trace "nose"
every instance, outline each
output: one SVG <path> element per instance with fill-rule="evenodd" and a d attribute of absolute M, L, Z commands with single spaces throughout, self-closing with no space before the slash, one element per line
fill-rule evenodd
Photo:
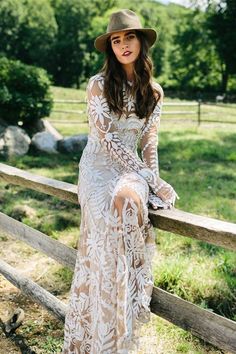
<path fill-rule="evenodd" d="M 123 38 L 122 45 L 122 49 L 126 47 L 128 47 L 128 43 L 126 37 L 124 40 Z"/>

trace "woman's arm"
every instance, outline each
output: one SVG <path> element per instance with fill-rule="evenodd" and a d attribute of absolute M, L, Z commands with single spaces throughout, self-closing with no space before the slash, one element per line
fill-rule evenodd
<path fill-rule="evenodd" d="M 140 144 L 141 150 L 141 154 L 143 162 L 159 177 L 159 169 L 158 152 L 157 147 L 158 149 L 158 133 L 160 124 L 160 120 L 164 94 L 162 89 L 160 85 L 158 85 L 158 91 L 160 92 L 161 96 L 147 122 L 143 127 L 141 131 Z"/>
<path fill-rule="evenodd" d="M 161 96 L 154 109 L 147 122 L 143 127 L 141 134 L 140 140 L 141 154 L 143 162 L 145 162 L 146 166 L 152 170 L 156 177 L 157 183 L 151 186 L 154 193 L 164 201 L 173 204 L 177 195 L 172 186 L 160 178 L 159 174 L 158 147 L 158 134 L 160 123 L 161 112 L 162 108 L 164 93 L 162 88 L 159 84 L 155 84 L 155 86 L 161 95 Z"/>

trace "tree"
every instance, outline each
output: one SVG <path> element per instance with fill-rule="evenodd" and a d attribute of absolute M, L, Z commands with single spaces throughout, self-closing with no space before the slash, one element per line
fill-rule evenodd
<path fill-rule="evenodd" d="M 0 5 L 0 50 L 2 54 L 10 58 L 18 59 L 27 64 L 32 64 L 46 68 L 48 64 L 48 58 L 50 58 L 51 49 L 57 30 L 57 25 L 55 19 L 53 10 L 48 0 L 25 0 L 21 1 L 17 0 L 1 0 Z"/>
<path fill-rule="evenodd" d="M 215 44 L 215 48 L 220 60 L 221 68 L 221 76 L 222 74 L 221 87 L 222 91 L 225 92 L 227 89 L 228 80 L 230 75 L 236 75 L 236 4 L 235 0 L 221 0 L 221 2 L 217 3 L 213 1 L 209 0 L 209 4 L 206 11 L 207 15 L 207 25 L 209 29 L 210 38 L 211 37 Z"/>
<path fill-rule="evenodd" d="M 52 46 L 55 40 L 56 35 L 57 31 L 57 24 L 55 18 L 53 9 L 50 4 L 48 0 L 23 0 L 23 4 L 25 15 L 19 30 L 19 41 L 17 42 L 18 54 L 18 59 L 25 63 L 43 67 L 46 69 L 48 68 L 48 64 L 51 54 Z"/>
<path fill-rule="evenodd" d="M 113 4 L 114 0 L 106 0 L 102 2 L 98 0 L 91 2 L 85 2 L 81 0 L 53 0 L 55 8 L 56 19 L 58 26 L 58 31 L 56 43 L 54 49 L 54 65 L 51 69 L 57 85 L 80 87 L 81 83 L 88 77 L 90 71 L 94 65 L 94 61 L 97 57 L 93 43 L 95 37 L 93 37 L 94 33 L 92 25 L 97 16 L 103 15 L 107 8 Z"/>
<path fill-rule="evenodd" d="M 209 90 L 216 89 L 219 84 L 220 74 L 219 75 L 220 69 L 218 59 L 215 51 L 214 42 L 209 37 L 205 19 L 205 14 L 197 8 L 193 11 L 189 12 L 177 22 L 176 33 L 173 38 L 174 44 L 173 50 L 169 58 L 170 64 L 172 68 L 172 73 L 170 77 L 173 87 L 177 87 L 182 90 L 189 90 L 193 91 L 204 90 Z"/>
<path fill-rule="evenodd" d="M 8 124 L 13 124 L 17 125 L 19 121 L 23 122 L 22 127 L 29 127 L 35 124 L 35 121 L 41 118 L 49 115 L 52 107 L 52 95 L 50 89 L 51 81 L 44 69 L 24 64 L 18 60 L 10 60 L 4 57 L 5 58 L 0 58 L 0 113 L 1 119 L 5 120 Z"/>
<path fill-rule="evenodd" d="M 0 44 L 0 52 L 4 55 L 10 57 L 17 57 L 17 48 L 16 44 L 19 39 L 19 30 L 22 23 L 25 15 L 23 6 L 19 0 L 2 0 L 0 3 L 0 39 L 1 37 Z"/>

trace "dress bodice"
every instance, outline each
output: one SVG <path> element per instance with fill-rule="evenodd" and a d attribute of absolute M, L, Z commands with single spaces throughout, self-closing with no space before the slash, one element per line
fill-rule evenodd
<path fill-rule="evenodd" d="M 110 113 L 110 117 L 112 121 L 114 129 L 115 129 L 124 145 L 126 146 L 134 152 L 137 150 L 137 146 L 140 138 L 142 127 L 144 126 L 145 118 L 141 119 L 136 115 L 135 110 L 135 101 L 131 94 L 128 94 L 125 88 L 125 84 L 123 86 L 124 113 L 120 117 L 114 113 Z M 99 142 L 99 132 L 93 118 L 89 112 L 89 104 L 88 107 L 88 112 L 89 124 L 90 132 L 89 130 L 90 140 Z M 96 99 L 96 112 L 106 112 L 108 107 L 106 102 L 101 99 Z M 94 75 L 98 80 L 102 80 L 102 76 Z M 131 84 L 131 82 L 128 83 Z"/>
<path fill-rule="evenodd" d="M 147 118 L 139 119 L 135 112 L 135 103 L 133 98 L 125 92 L 125 86 L 123 90 L 124 111 L 121 117 L 110 111 L 108 103 L 104 94 L 104 75 L 100 73 L 90 78 L 87 88 L 87 111 L 89 122 L 89 129 L 88 142 L 84 150 L 80 163 L 80 167 L 82 167 L 82 173 L 87 176 L 95 171 L 99 171 L 102 180 L 102 174 L 107 173 L 106 178 L 112 178 L 113 174 L 135 171 L 145 179 L 153 191 L 158 188 L 158 179 L 159 175 L 157 145 L 158 129 L 160 120 L 163 92 L 159 84 L 153 83 L 159 91 L 162 99 L 157 102 L 152 114 Z M 139 140 L 141 148 L 141 158 L 138 156 L 137 147 Z"/>

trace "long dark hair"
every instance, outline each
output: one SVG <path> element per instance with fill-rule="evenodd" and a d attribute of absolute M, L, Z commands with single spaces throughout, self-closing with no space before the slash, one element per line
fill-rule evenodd
<path fill-rule="evenodd" d="M 136 100 L 135 111 L 136 115 L 141 119 L 145 117 L 148 118 L 153 111 L 155 106 L 161 97 L 161 93 L 152 87 L 151 80 L 153 73 L 153 62 L 148 54 L 149 48 L 148 43 L 144 34 L 139 31 L 135 31 L 141 45 L 140 53 L 134 65 L 134 78 L 132 86 L 128 85 L 125 72 L 121 64 L 117 59 L 112 49 L 110 40 L 107 41 L 106 56 L 104 64 L 101 71 L 104 75 L 104 95 L 107 100 L 110 110 L 118 114 L 119 118 L 123 112 L 123 83 L 125 83 L 127 89 Z"/>

